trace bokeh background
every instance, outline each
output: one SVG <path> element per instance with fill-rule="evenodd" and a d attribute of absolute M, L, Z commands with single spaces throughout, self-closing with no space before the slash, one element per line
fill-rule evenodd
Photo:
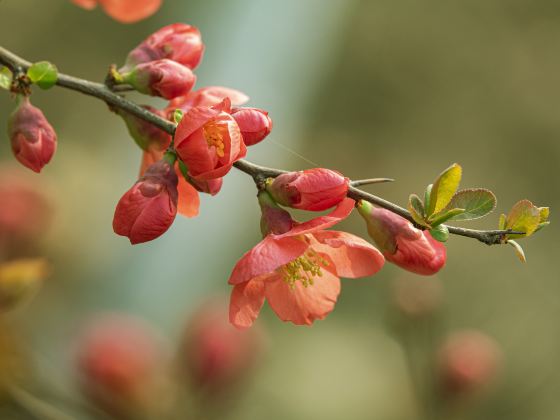
<path fill-rule="evenodd" d="M 448 265 L 434 278 L 416 277 L 388 265 L 374 278 L 343 281 L 343 291 L 334 313 L 310 328 L 281 323 L 266 306 L 258 322 L 268 338 L 258 366 L 219 419 L 434 419 L 425 406 L 438 372 L 430 367 L 440 342 L 451 331 L 478 329 L 496 340 L 502 351 L 501 367 L 491 391 L 450 406 L 441 419 L 560 420 L 560 328 L 560 290 L 556 214 L 559 203 L 558 168 L 560 164 L 560 3 L 553 0 L 422 0 L 166 0 L 157 15 L 134 25 L 117 24 L 100 11 L 87 12 L 64 0 L 0 0 L 0 44 L 31 61 L 50 60 L 63 72 L 101 82 L 110 63 L 122 63 L 128 51 L 157 28 L 180 20 L 200 27 L 207 49 L 198 73 L 197 86 L 220 85 L 236 88 L 251 96 L 250 105 L 269 110 L 275 125 L 270 138 L 250 150 L 251 161 L 292 170 L 321 166 L 337 169 L 353 179 L 377 176 L 394 177 L 396 183 L 367 187 L 373 192 L 403 205 L 411 192 L 420 193 L 447 165 L 458 161 L 464 168 L 462 187 L 490 187 L 498 196 L 498 210 L 484 220 L 471 222 L 468 227 L 497 228 L 498 215 L 522 197 L 552 208 L 552 226 L 523 242 L 529 263 L 521 265 L 510 247 L 489 247 L 466 238 L 452 237 L 448 242 Z M 114 204 L 136 179 L 141 151 L 132 142 L 122 121 L 97 100 L 57 88 L 44 92 L 36 89 L 33 96 L 59 134 L 59 148 L 53 161 L 41 175 L 28 174 L 49 197 L 54 210 L 51 228 L 39 240 L 41 252 L 52 262 L 53 272 L 35 299 L 5 320 L 29 354 L 36 382 L 35 395 L 77 418 L 98 418 L 80 409 L 74 359 L 77 339 L 89 317 L 101 312 L 125 312 L 145 318 L 172 342 L 179 342 L 189 316 L 204 300 L 217 295 L 227 304 L 229 271 L 238 258 L 259 240 L 258 211 L 253 183 L 246 175 L 233 170 L 218 197 L 202 197 L 201 214 L 195 219 L 178 218 L 169 232 L 154 242 L 133 247 L 111 231 Z M 395 307 L 395 292 L 402 283 L 416 288 L 408 297 L 414 300 L 425 289 L 441 295 L 441 300 L 427 317 Z M 6 134 L 1 132 L 0 159 L 2 164 L 14 163 Z M 339 227 L 365 236 L 361 219 L 354 215 Z M 0 94 L 0 117 L 5 120 L 14 105 L 7 94 Z M 24 412 L 10 407 L 3 418 L 26 418 Z M 131 95 L 135 100 L 158 105 L 163 103 Z"/>

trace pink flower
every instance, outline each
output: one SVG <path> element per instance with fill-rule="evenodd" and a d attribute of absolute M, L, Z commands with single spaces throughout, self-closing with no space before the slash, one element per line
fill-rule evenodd
<path fill-rule="evenodd" d="M 178 162 L 175 162 L 175 172 L 178 178 L 177 189 L 178 193 L 177 212 L 183 216 L 190 218 L 197 216 L 199 214 L 200 200 L 199 195 L 196 188 L 187 181 L 182 174 L 179 167 Z M 143 153 L 140 171 L 140 176 L 142 176 L 149 167 L 151 165 L 163 159 L 164 151 L 152 150 Z"/>
<path fill-rule="evenodd" d="M 141 320 L 120 314 L 111 314 L 97 317 L 86 329 L 78 344 L 77 365 L 80 376 L 80 384 L 83 391 L 92 402 L 117 418 L 137 418 L 134 414 L 143 413 L 154 410 L 166 391 L 163 376 L 169 360 L 169 355 L 164 342 L 152 328 Z"/>
<path fill-rule="evenodd" d="M 16 109 L 10 116 L 8 122 L 8 133 L 11 140 L 12 150 L 17 160 L 22 164 L 35 172 L 39 173 L 46 164 L 50 162 L 56 150 L 57 144 L 57 137 L 55 132 L 40 109 L 33 106 L 30 102 L 28 97 L 23 97 Z"/>
<path fill-rule="evenodd" d="M 246 149 L 238 125 L 230 114 L 230 103 L 228 98 L 214 107 L 201 106 L 193 108 L 184 115 L 175 132 L 175 148 L 179 156 L 186 166 L 191 177 L 198 181 L 220 178 L 227 174 L 235 162 L 246 155 Z"/>
<path fill-rule="evenodd" d="M 242 105 L 249 100 L 248 96 L 241 92 L 234 89 L 217 86 L 211 86 L 189 92 L 186 96 L 176 98 L 169 103 L 168 112 L 173 112 L 177 109 L 187 112 L 194 107 L 207 106 L 207 107 L 217 105 L 227 98 L 230 99 L 232 105 L 237 106 Z"/>
<path fill-rule="evenodd" d="M 433 239 L 429 232 L 417 229 L 406 219 L 388 210 L 375 207 L 368 202 L 361 200 L 358 205 L 358 211 L 366 221 L 369 235 L 381 250 L 386 259 L 406 270 L 423 275 L 432 275 L 438 272 L 444 265 L 446 261 L 446 249 L 443 244 Z"/>
<path fill-rule="evenodd" d="M 481 390 L 487 387 L 496 377 L 502 361 L 502 354 L 498 343 L 492 338 L 481 332 L 474 330 L 468 330 L 454 333 L 446 339 L 439 351 L 438 360 L 441 384 L 445 392 L 449 395 L 461 395 Z"/>
<path fill-rule="evenodd" d="M 232 115 L 240 127 L 244 142 L 248 147 L 258 143 L 268 136 L 271 131 L 273 123 L 267 112 L 263 110 L 255 108 L 234 108 L 232 111 Z"/>
<path fill-rule="evenodd" d="M 266 299 L 280 319 L 299 325 L 311 325 L 315 320 L 325 318 L 333 309 L 340 291 L 340 277 L 358 278 L 375 274 L 383 265 L 384 259 L 381 253 L 367 242 L 349 233 L 325 230 L 348 216 L 353 209 L 354 201 L 347 198 L 329 214 L 294 226 L 284 233 L 266 235 L 263 240 L 241 258 L 233 269 L 229 281 L 234 287 L 231 295 L 230 308 L 230 322 L 238 328 L 246 328 L 252 325 Z M 266 192 L 260 192 L 259 197 L 262 206 L 274 206 L 274 202 Z M 287 228 L 284 218 L 280 217 L 280 224 Z"/>
<path fill-rule="evenodd" d="M 187 67 L 193 70 L 199 64 L 202 58 L 204 47 L 199 30 L 193 26 L 181 23 L 177 23 L 163 27 L 151 35 L 133 50 L 128 54 L 125 65 L 120 71 L 129 71 L 139 64 L 164 59 L 168 59 L 174 61 Z"/>
<path fill-rule="evenodd" d="M 185 332 L 180 358 L 183 363 L 186 379 L 197 388 L 212 393 L 235 391 L 237 383 L 248 375 L 258 359 L 263 347 L 263 339 L 261 331 L 255 329 L 240 331 L 232 326 L 227 320 L 228 308 L 220 301 L 205 302 L 194 314 L 190 320 Z"/>
<path fill-rule="evenodd" d="M 167 59 L 160 60 L 139 64 L 130 72 L 122 75 L 123 82 L 129 84 L 139 92 L 153 96 L 158 96 L 167 99 L 171 99 L 185 95 L 191 90 L 196 81 L 196 77 L 189 68 Z"/>
<path fill-rule="evenodd" d="M 175 218 L 177 211 L 178 193 L 177 189 L 178 179 L 174 170 L 168 162 L 163 160 L 151 165 L 144 174 L 136 183 L 121 199 L 116 208 L 113 223 L 113 230 L 119 235 L 128 237 L 131 243 L 135 244 L 149 241 L 158 237 L 168 230 Z"/>
<path fill-rule="evenodd" d="M 162 0 L 72 0 L 73 3 L 85 9 L 90 10 L 94 9 L 99 4 L 107 14 L 114 19 L 123 23 L 132 23 L 146 18 L 154 14 L 160 7 L 162 3 Z"/>
<path fill-rule="evenodd" d="M 325 210 L 336 205 L 346 198 L 349 184 L 349 179 L 337 172 L 332 170 L 321 168 L 316 168 L 307 170 L 282 174 L 270 182 L 267 186 L 267 190 L 275 200 L 277 202 L 282 205 L 294 208 L 313 211 L 320 211 Z"/>

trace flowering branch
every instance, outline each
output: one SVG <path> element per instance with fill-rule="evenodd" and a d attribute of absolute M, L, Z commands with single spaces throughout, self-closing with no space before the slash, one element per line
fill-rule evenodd
<path fill-rule="evenodd" d="M 116 93 L 106 85 L 82 79 L 61 73 L 58 73 L 56 85 L 88 95 L 102 100 L 112 107 L 125 111 L 163 130 L 171 135 L 175 134 L 176 124 L 159 116 Z M 347 196 L 355 200 L 363 200 L 384 208 L 410 221 L 418 228 L 426 229 L 416 221 L 408 210 L 382 198 L 357 188 L 357 186 L 366 184 L 368 180 L 350 182 Z M 484 230 L 469 229 L 452 226 L 446 226 L 449 233 L 475 239 L 488 245 L 502 244 L 507 235 L 524 233 L 512 229 Z M 257 184 L 263 184 L 267 178 L 274 178 L 288 171 L 258 165 L 244 159 L 234 162 L 235 167 L 246 174 L 251 175 Z M 14 83 L 24 83 L 25 73 L 33 64 L 0 46 L 0 62 L 14 72 Z"/>

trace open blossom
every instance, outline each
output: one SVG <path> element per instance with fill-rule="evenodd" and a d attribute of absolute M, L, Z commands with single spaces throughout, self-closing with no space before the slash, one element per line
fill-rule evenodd
<path fill-rule="evenodd" d="M 196 27 L 186 24 L 180 23 L 176 23 L 164 27 L 152 34 L 128 54 L 125 65 L 120 71 L 129 71 L 139 64 L 164 59 L 168 59 L 174 61 L 187 67 L 193 70 L 199 64 L 202 58 L 204 50 L 200 32 Z"/>
<path fill-rule="evenodd" d="M 72 0 L 73 3 L 88 10 L 94 9 L 99 4 L 107 14 L 114 19 L 123 23 L 132 23 L 146 18 L 154 14 L 160 7 L 162 3 L 162 0 Z"/>
<path fill-rule="evenodd" d="M 81 389 L 91 402 L 116 418 L 143 418 L 148 411 L 153 415 L 157 414 L 163 398 L 168 391 L 164 375 L 169 361 L 169 353 L 164 342 L 153 328 L 142 320 L 121 314 L 107 314 L 96 317 L 86 328 L 78 343 L 77 364 Z"/>
<path fill-rule="evenodd" d="M 12 150 L 17 160 L 25 166 L 34 171 L 39 173 L 46 164 L 50 162 L 56 150 L 57 144 L 57 137 L 54 130 L 47 120 L 41 110 L 31 104 L 28 97 L 23 97 L 19 105 L 9 118 L 8 123 L 8 132 L 11 142 Z"/>
<path fill-rule="evenodd" d="M 244 142 L 248 147 L 258 143 L 268 136 L 272 129 L 273 124 L 271 119 L 268 115 L 268 112 L 257 108 L 234 108 L 232 111 L 232 115 L 240 128 Z"/>
<path fill-rule="evenodd" d="M 220 178 L 227 174 L 232 167 L 234 162 L 245 156 L 246 150 L 239 128 L 235 120 L 230 114 L 230 99 L 226 99 L 215 107 L 196 107 L 187 112 L 179 123 L 175 133 L 175 148 L 179 156 L 188 169 L 189 175 L 196 180 L 201 181 Z"/>
<path fill-rule="evenodd" d="M 167 108 L 168 112 L 174 112 L 177 108 L 187 113 L 192 107 L 207 106 L 212 106 L 217 105 L 227 98 L 228 98 L 233 106 L 238 106 L 242 105 L 248 101 L 249 97 L 243 93 L 237 90 L 225 87 L 217 86 L 209 86 L 190 92 L 186 95 L 172 100 Z"/>
<path fill-rule="evenodd" d="M 129 84 L 139 92 L 153 96 L 158 96 L 167 99 L 171 99 L 186 95 L 192 88 L 196 81 L 196 77 L 189 68 L 168 59 L 163 59 L 139 64 L 130 72 L 122 75 L 124 82 Z"/>
<path fill-rule="evenodd" d="M 129 238 L 132 245 L 152 240 L 158 237 L 168 230 L 175 218 L 177 211 L 178 193 L 177 189 L 178 179 L 174 169 L 168 162 L 162 160 L 151 165 L 136 183 L 121 199 L 116 208 L 113 223 L 115 233 Z"/>
<path fill-rule="evenodd" d="M 317 168 L 307 170 L 287 173 L 279 175 L 267 185 L 267 190 L 275 200 L 277 202 L 282 205 L 294 208 L 313 211 L 322 211 L 334 206 L 344 200 L 348 191 L 349 179 L 337 172 L 332 170 L 321 168 Z"/>
<path fill-rule="evenodd" d="M 252 325 L 266 299 L 280 319 L 299 325 L 309 325 L 318 319 L 322 319 L 333 310 L 340 291 L 340 277 L 358 278 L 371 275 L 380 270 L 384 262 L 382 254 L 367 242 L 360 238 L 345 232 L 324 230 L 347 217 L 353 209 L 354 201 L 347 198 L 329 214 L 301 224 L 287 224 L 285 218 L 279 215 L 280 227 L 272 231 L 290 230 L 278 234 L 270 233 L 258 244 L 241 258 L 233 269 L 229 281 L 234 287 L 231 295 L 230 308 L 230 323 L 239 328 L 246 328 Z M 258 197 L 262 207 L 275 207 L 274 202 L 266 192 L 261 192 Z M 270 217 L 266 224 L 270 227 L 274 220 Z"/>
<path fill-rule="evenodd" d="M 429 232 L 417 229 L 406 219 L 388 210 L 375 207 L 367 201 L 359 201 L 358 211 L 366 221 L 369 234 L 383 253 L 386 259 L 404 269 L 422 275 L 431 275 L 437 273 L 444 265 L 446 261 L 446 249 L 443 244 L 433 239 Z"/>

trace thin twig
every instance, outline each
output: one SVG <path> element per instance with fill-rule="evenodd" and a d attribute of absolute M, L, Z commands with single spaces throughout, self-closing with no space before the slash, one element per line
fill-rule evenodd
<path fill-rule="evenodd" d="M 112 91 L 106 85 L 59 73 L 56 84 L 61 87 L 73 90 L 102 100 L 108 104 L 128 112 L 152 124 L 173 135 L 176 127 L 174 123 L 158 116 L 133 102 Z M 424 228 L 416 224 L 407 210 L 384 199 L 356 188 L 359 185 L 365 185 L 363 180 L 352 181 L 347 196 L 356 200 L 364 200 L 389 210 L 409 220 L 418 228 Z M 457 235 L 476 239 L 488 245 L 503 244 L 506 234 L 514 232 L 511 230 L 478 230 L 455 227 L 446 225 L 450 233 Z M 239 170 L 252 176 L 256 182 L 260 182 L 264 179 L 277 176 L 288 171 L 261 166 L 245 160 L 239 160 L 233 165 Z M 32 64 L 0 46 L 0 62 L 14 71 L 21 69 L 26 71 Z"/>

